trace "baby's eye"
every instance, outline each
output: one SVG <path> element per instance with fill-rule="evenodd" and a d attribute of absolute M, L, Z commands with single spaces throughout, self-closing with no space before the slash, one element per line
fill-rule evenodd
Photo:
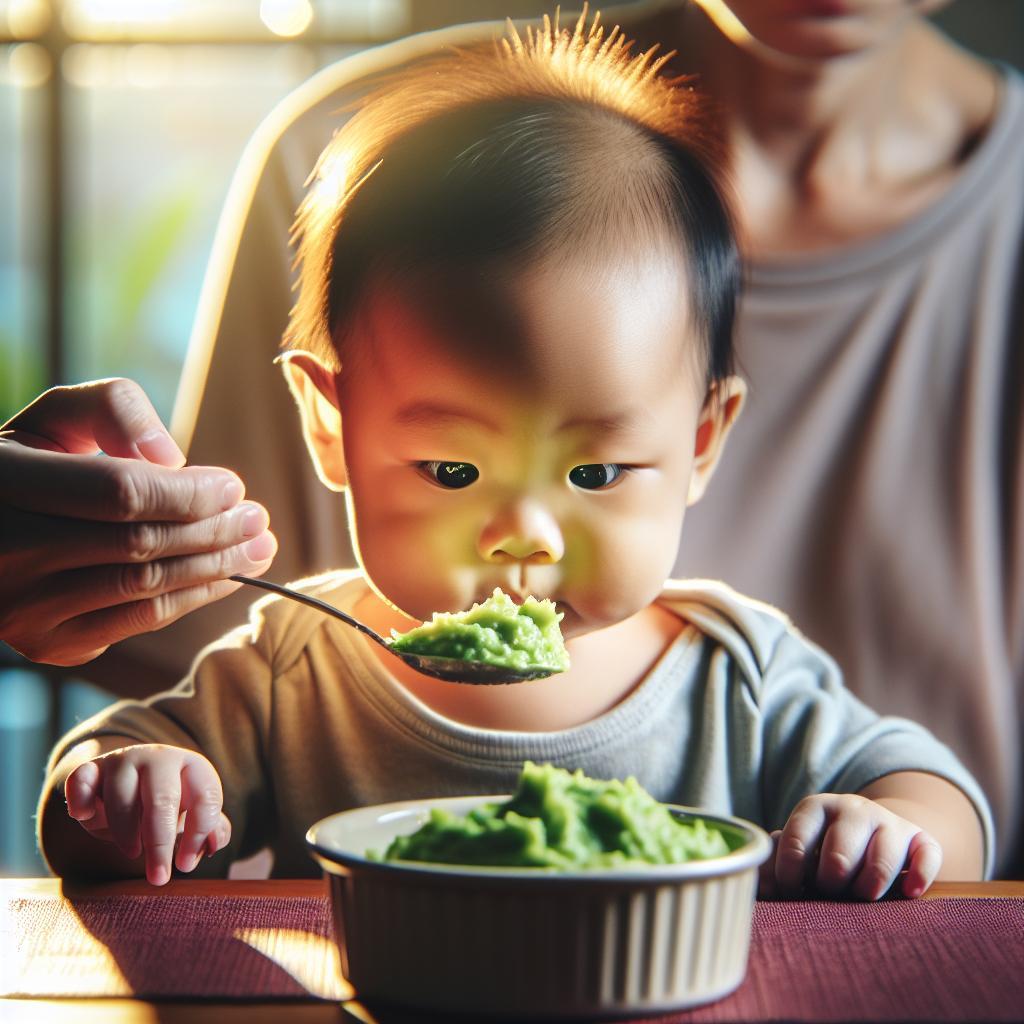
<path fill-rule="evenodd" d="M 585 464 L 573 468 L 568 474 L 570 482 L 579 487 L 585 489 L 595 490 L 607 487 L 621 476 L 625 469 L 621 464 Z"/>
<path fill-rule="evenodd" d="M 444 487 L 452 489 L 464 488 L 479 478 L 479 471 L 474 465 L 463 462 L 427 461 L 419 463 L 419 468 L 430 478 Z"/>

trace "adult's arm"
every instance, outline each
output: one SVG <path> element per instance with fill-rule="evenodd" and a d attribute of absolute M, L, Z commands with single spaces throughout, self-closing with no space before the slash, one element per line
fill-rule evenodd
<path fill-rule="evenodd" d="M 276 547 L 265 508 L 243 500 L 245 486 L 234 472 L 216 467 L 189 466 L 140 387 L 127 379 L 111 379 L 49 390 L 0 427 L 0 639 L 34 661 L 72 666 L 89 661 L 123 638 L 162 627 L 194 609 L 224 596 L 240 586 L 227 578 L 231 573 L 260 574 L 268 568 Z"/>

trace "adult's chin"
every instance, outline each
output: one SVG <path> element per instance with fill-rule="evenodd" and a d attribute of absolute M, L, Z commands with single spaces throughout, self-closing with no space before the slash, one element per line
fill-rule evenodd
<path fill-rule="evenodd" d="M 870 2 L 859 0 L 735 0 L 727 5 L 707 4 L 708 12 L 727 35 L 738 36 L 735 42 L 787 58 L 812 62 L 833 60 L 865 53 L 885 45 L 921 12 L 938 7 L 942 3 Z M 727 13 L 720 9 L 727 6 L 743 28 L 737 33 Z"/>

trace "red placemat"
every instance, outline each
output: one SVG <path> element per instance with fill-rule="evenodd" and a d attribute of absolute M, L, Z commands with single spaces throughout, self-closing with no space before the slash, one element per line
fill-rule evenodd
<path fill-rule="evenodd" d="M 954 899 L 872 903 L 770 902 L 756 904 L 750 963 L 746 980 L 734 994 L 717 1003 L 657 1019 L 665 1022 L 826 1021 L 1019 1021 L 1024 1019 L 1024 899 Z M 4 995 L 97 997 L 134 995 L 143 998 L 341 999 L 350 994 L 338 971 L 327 898 L 248 896 L 146 896 L 72 899 L 48 895 L 15 899 L 7 904 L 14 951 L 0 962 Z M 394 1021 L 427 1018 L 390 1014 Z"/>

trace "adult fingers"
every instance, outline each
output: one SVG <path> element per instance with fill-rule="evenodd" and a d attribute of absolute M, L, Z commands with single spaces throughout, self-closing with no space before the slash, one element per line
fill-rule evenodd
<path fill-rule="evenodd" d="M 186 458 L 170 436 L 142 388 L 136 382 L 122 378 L 111 378 L 75 385 L 52 388 L 14 416 L 0 428 L 20 443 L 33 447 L 72 453 L 92 453 L 101 450 L 110 455 L 128 458 L 140 458 L 172 468 L 183 467 Z"/>
<path fill-rule="evenodd" d="M 32 659 L 55 665 L 79 665 L 99 656 L 112 644 L 129 637 L 163 628 L 189 612 L 225 597 L 239 588 L 241 584 L 231 580 L 219 580 L 171 592 L 146 600 L 132 602 L 78 616 L 59 625 L 44 638 L 45 648 L 43 655 Z"/>
<path fill-rule="evenodd" d="M 139 767 L 139 790 L 141 806 L 141 838 L 145 854 L 146 876 L 152 885 L 163 885 L 170 879 L 171 865 L 178 834 L 179 813 L 182 806 L 182 758 L 179 752 L 166 751 L 164 755 L 149 757 Z"/>
<path fill-rule="evenodd" d="M 39 515 L 9 509 L 3 517 L 4 531 L 11 541 L 11 557 L 18 557 L 38 575 L 98 565 L 150 562 L 162 558 L 222 550 L 252 539 L 266 530 L 270 520 L 266 509 L 255 502 L 247 501 L 231 509 L 193 523 L 161 522 L 112 523 Z M 8 546 L 0 540 L 0 554 Z"/>
<path fill-rule="evenodd" d="M 33 597 L 33 614 L 54 625 L 97 610 L 142 601 L 197 585 L 226 579 L 233 574 L 258 574 L 267 570 L 277 549 L 276 540 L 270 532 L 264 532 L 254 539 L 224 550 L 138 563 L 98 566 L 87 569 L 72 570 L 53 576 Z"/>
<path fill-rule="evenodd" d="M 909 844 L 906 861 L 908 870 L 902 884 L 902 894 L 909 898 L 916 898 L 924 894 L 935 880 L 942 866 L 943 854 L 941 846 L 931 835 L 924 831 L 920 831 L 913 836 Z"/>
<path fill-rule="evenodd" d="M 84 458 L 80 455 L 34 449 L 15 442 L 8 437 L 0 440 L 0 504 L 29 512 L 66 518 L 119 522 L 163 521 L 196 522 L 233 507 L 243 498 L 244 487 L 237 475 L 224 468 L 191 466 L 175 469 L 123 457 Z"/>
<path fill-rule="evenodd" d="M 178 848 L 175 862 L 179 870 L 188 872 L 194 869 L 211 836 L 226 819 L 222 814 L 223 796 L 221 782 L 213 765 L 205 758 L 197 754 L 190 754 L 186 759 L 182 772 L 183 803 L 186 813 L 184 831 Z"/>
<path fill-rule="evenodd" d="M 807 797 L 797 805 L 784 826 L 776 854 L 776 880 L 780 893 L 787 898 L 799 895 L 809 874 L 813 870 L 815 854 L 828 820 L 827 804 L 823 797 Z"/>

